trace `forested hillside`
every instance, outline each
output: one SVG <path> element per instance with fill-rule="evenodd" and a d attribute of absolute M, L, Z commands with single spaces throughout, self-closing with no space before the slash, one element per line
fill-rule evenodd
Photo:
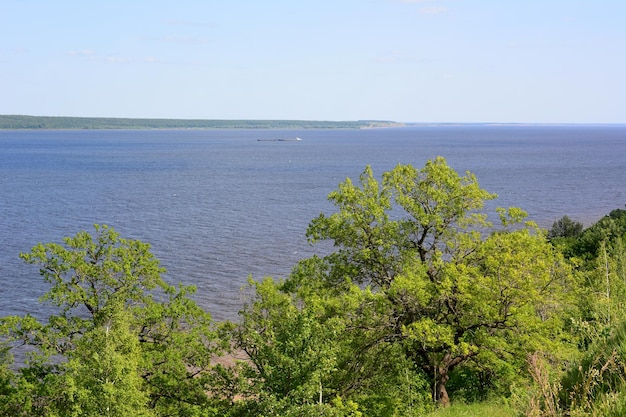
<path fill-rule="evenodd" d="M 550 231 L 542 230 L 517 207 L 498 209 L 498 219 L 489 219 L 483 210 L 484 203 L 497 197 L 481 188 L 474 174 L 458 175 L 440 156 L 420 168 L 402 164 L 378 178 L 368 166 L 356 181 L 345 180 L 328 196 L 336 209 L 311 220 L 306 234 L 311 243 L 331 241 L 335 252 L 301 260 L 287 279 L 250 280 L 237 322 L 217 322 L 193 301 L 194 287 L 169 285 L 162 278 L 163 271 L 147 243 L 122 238 L 112 227 L 96 226 L 94 231 L 81 231 L 59 243 L 40 244 L 20 256 L 27 263 L 37 265 L 50 290 L 41 297 L 55 312 L 43 320 L 30 316 L 7 316 L 0 319 L 0 415 L 13 416 L 395 416 L 420 416 L 460 404 L 497 415 L 542 416 L 626 416 L 626 210 L 616 209 L 588 229 L 566 216 L 556 221 Z M 13 363 L 13 353 L 24 351 L 19 364 Z"/>

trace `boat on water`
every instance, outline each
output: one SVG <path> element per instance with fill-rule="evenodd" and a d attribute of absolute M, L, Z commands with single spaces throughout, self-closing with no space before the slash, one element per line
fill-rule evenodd
<path fill-rule="evenodd" d="M 296 138 L 279 138 L 261 139 L 257 139 L 257 141 L 270 141 L 274 142 L 279 141 L 277 142 L 292 141 L 301 141 L 302 139 L 298 137 L 294 137 Z"/>

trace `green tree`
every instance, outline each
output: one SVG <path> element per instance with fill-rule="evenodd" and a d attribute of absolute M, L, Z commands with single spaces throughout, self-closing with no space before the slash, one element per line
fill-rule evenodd
<path fill-rule="evenodd" d="M 237 328 L 236 341 L 249 360 L 244 363 L 243 378 L 247 382 L 243 397 L 249 400 L 238 405 L 244 410 L 241 415 L 304 415 L 355 416 L 360 414 L 370 416 L 416 416 L 426 408 L 427 384 L 421 374 L 406 357 L 400 346 L 382 343 L 374 333 L 364 330 L 368 327 L 366 308 L 376 310 L 380 305 L 379 295 L 352 284 L 347 292 L 337 293 L 316 285 L 319 281 L 309 280 L 317 265 L 316 258 L 299 264 L 288 281 L 278 282 L 270 278 L 251 283 L 254 295 L 241 312 L 242 321 Z M 360 309 L 360 314 L 357 318 L 354 313 Z"/>
<path fill-rule="evenodd" d="M 561 405 L 571 415 L 624 415 L 626 401 L 623 393 L 626 386 L 626 323 L 625 307 L 626 287 L 626 210 L 616 209 L 611 212 L 570 240 L 558 242 L 557 246 L 565 255 L 575 270 L 578 311 L 571 313 L 570 328 L 572 338 L 578 342 L 579 354 L 571 357 L 565 372 L 560 382 L 562 388 L 560 393 Z"/>
<path fill-rule="evenodd" d="M 448 166 L 444 158 L 438 157 L 419 170 L 409 165 L 400 165 L 383 175 L 382 184 L 377 181 L 369 167 L 361 174 L 359 186 L 348 179 L 328 196 L 339 210 L 329 216 L 322 214 L 310 224 L 307 234 L 311 241 L 332 240 L 337 250 L 323 259 L 325 273 L 320 277 L 329 287 L 350 288 L 351 282 L 378 294 L 382 306 L 373 312 L 368 328 L 382 340 L 402 346 L 406 354 L 432 381 L 432 397 L 445 406 L 449 401 L 446 385 L 452 372 L 469 361 L 492 356 L 523 363 L 524 353 L 538 349 L 556 337 L 560 324 L 556 310 L 559 305 L 557 298 L 564 292 L 563 284 L 570 276 L 560 257 L 533 223 L 521 223 L 526 215 L 521 209 L 499 210 L 501 223 L 497 232 L 482 211 L 485 202 L 496 197 L 480 188 L 472 173 L 460 176 Z"/>
<path fill-rule="evenodd" d="M 579 258 L 584 261 L 597 257 L 603 242 L 614 242 L 623 237 L 626 233 L 626 210 L 622 209 L 614 209 L 591 226 L 583 230 L 576 240 L 567 247 L 564 251 L 567 256 Z"/>
<path fill-rule="evenodd" d="M 548 234 L 548 239 L 561 238 L 574 238 L 580 235 L 583 229 L 583 224 L 579 222 L 571 220 L 566 214 L 562 218 L 554 222 Z"/>
<path fill-rule="evenodd" d="M 154 415 L 148 408 L 148 396 L 143 387 L 143 382 L 139 369 L 141 354 L 139 341 L 131 328 L 129 317 L 121 307 L 109 306 L 112 310 L 108 321 L 102 323 L 85 334 L 77 342 L 76 348 L 67 355 L 68 361 L 64 366 L 63 391 L 68 408 L 59 414 L 82 416 L 150 416 Z"/>
<path fill-rule="evenodd" d="M 577 298 L 578 313 L 572 317 L 573 332 L 581 338 L 580 343 L 583 350 L 596 338 L 607 336 L 620 321 L 625 320 L 626 276 L 626 210 L 617 209 L 612 211 L 597 222 L 584 230 L 574 239 L 558 242 L 557 246 L 563 253 L 576 271 L 578 293 Z"/>
<path fill-rule="evenodd" d="M 250 359 L 250 366 L 245 369 L 245 377 L 251 382 L 246 396 L 253 399 L 248 406 L 252 406 L 255 412 L 250 414 L 285 415 L 291 408 L 323 403 L 328 391 L 329 374 L 336 368 L 337 344 L 329 336 L 342 331 L 342 324 L 336 320 L 325 318 L 323 307 L 298 308 L 297 303 L 292 295 L 282 291 L 280 284 L 269 278 L 257 283 L 251 283 L 255 292 L 254 300 L 242 311 L 240 324 L 237 335 L 238 345 Z"/>
<path fill-rule="evenodd" d="M 21 392 L 30 392 L 34 401 L 29 414 L 52 415 L 52 410 L 63 407 L 63 415 L 186 415 L 208 415 L 227 400 L 218 396 L 212 396 L 213 367 L 210 361 L 227 347 L 228 341 L 220 338 L 209 314 L 201 309 L 189 296 L 195 291 L 193 287 L 181 286 L 177 288 L 166 283 L 161 277 L 163 270 L 145 242 L 121 238 L 112 228 L 96 225 L 94 236 L 84 231 L 64 239 L 63 244 L 40 244 L 21 256 L 26 262 L 40 266 L 40 273 L 51 289 L 40 298 L 59 310 L 43 323 L 30 316 L 1 318 L 6 339 L 19 341 L 33 348 L 14 385 Z"/>

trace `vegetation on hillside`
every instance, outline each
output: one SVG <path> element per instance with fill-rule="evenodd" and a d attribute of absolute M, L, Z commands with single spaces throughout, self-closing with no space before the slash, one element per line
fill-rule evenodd
<path fill-rule="evenodd" d="M 402 126 L 402 124 L 390 121 L 365 120 L 355 121 L 320 121 L 298 120 L 223 120 L 161 119 L 115 118 L 75 117 L 58 117 L 11 115 L 0 115 L 0 129 L 235 129 L 308 129 L 343 128 L 352 129 L 382 127 L 393 127 Z"/>
<path fill-rule="evenodd" d="M 29 315 L 0 318 L 0 415 L 15 416 L 416 416 L 420 415 L 619 416 L 626 414 L 626 210 L 615 210 L 587 229 L 565 216 L 548 231 L 541 230 L 518 208 L 499 209 L 497 223 L 487 218 L 482 205 L 496 196 L 482 189 L 471 172 L 461 176 L 438 157 L 420 169 L 401 164 L 378 179 L 368 166 L 356 182 L 346 179 L 329 197 L 337 210 L 313 219 L 306 233 L 312 243 L 327 239 L 336 245 L 332 254 L 301 260 L 286 279 L 250 280 L 238 322 L 216 322 L 192 300 L 194 287 L 168 285 L 160 278 L 163 271 L 147 244 L 122 238 L 108 226 L 97 226 L 92 233 L 83 231 L 58 243 L 40 244 L 21 256 L 25 262 L 37 265 L 49 289 L 40 299 L 55 311 L 43 321 Z M 11 363 L 15 349 L 25 355 L 18 365 Z"/>

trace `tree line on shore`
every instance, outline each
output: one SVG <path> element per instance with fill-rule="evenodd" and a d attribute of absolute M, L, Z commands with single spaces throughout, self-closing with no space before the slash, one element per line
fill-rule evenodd
<path fill-rule="evenodd" d="M 337 210 L 311 220 L 306 233 L 310 242 L 332 241 L 335 249 L 328 255 L 302 259 L 285 279 L 250 280 L 237 322 L 217 322 L 193 301 L 194 286 L 168 285 L 162 278 L 163 271 L 147 243 L 124 239 L 111 227 L 96 225 L 93 232 L 83 231 L 58 243 L 39 244 L 21 256 L 26 263 L 37 265 L 49 289 L 40 299 L 55 311 L 43 321 L 30 315 L 0 317 L 0 416 L 417 416 L 455 402 L 502 401 L 522 416 L 618 416 L 626 414 L 626 210 L 616 209 L 588 228 L 564 215 L 549 231 L 542 230 L 517 207 L 498 209 L 495 223 L 484 212 L 484 203 L 497 197 L 481 188 L 473 173 L 457 174 L 441 156 L 419 168 L 401 164 L 378 179 L 368 166 L 356 181 L 347 178 L 328 197 Z M 13 364 L 13 351 L 24 350 L 22 363 Z"/>
<path fill-rule="evenodd" d="M 278 120 L 231 120 L 209 119 L 152 119 L 130 118 L 80 117 L 64 117 L 13 115 L 0 115 L 0 129 L 329 129 L 334 128 L 353 129 L 379 127 L 387 127 L 402 126 L 402 124 L 393 121 L 371 120 L 347 121 Z"/>

